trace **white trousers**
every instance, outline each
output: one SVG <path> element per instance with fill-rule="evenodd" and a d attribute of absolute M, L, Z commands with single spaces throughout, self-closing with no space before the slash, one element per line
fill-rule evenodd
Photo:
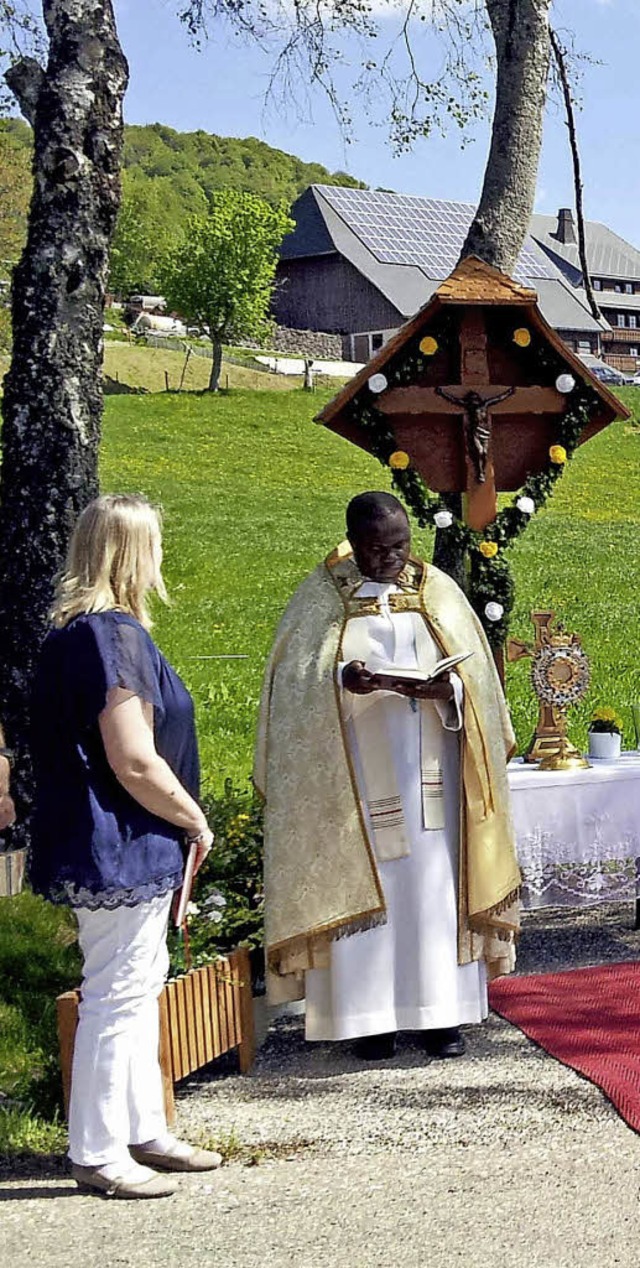
<path fill-rule="evenodd" d="M 166 933 L 172 893 L 131 908 L 76 910 L 80 946 L 85 960 L 73 1061 L 69 1119 L 69 1157 L 78 1165 L 91 1166 L 115 1163 L 130 1165 L 129 1145 L 153 1140 L 167 1131 L 159 1057 L 159 1000 L 168 968 Z"/>

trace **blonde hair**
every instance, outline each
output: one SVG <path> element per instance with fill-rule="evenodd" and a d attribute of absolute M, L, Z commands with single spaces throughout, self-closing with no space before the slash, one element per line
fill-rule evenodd
<path fill-rule="evenodd" d="M 63 627 L 76 615 L 117 609 L 132 614 L 148 630 L 152 625 L 147 604 L 147 596 L 153 589 L 165 603 L 167 596 L 161 572 L 161 521 L 159 511 L 139 495 L 103 495 L 91 502 L 80 515 L 70 541 L 65 568 L 57 583 L 55 597 L 50 616 L 55 627 Z"/>

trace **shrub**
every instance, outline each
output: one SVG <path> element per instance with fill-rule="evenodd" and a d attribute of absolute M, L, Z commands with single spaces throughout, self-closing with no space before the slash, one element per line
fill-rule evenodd
<path fill-rule="evenodd" d="M 248 946 L 253 953 L 254 976 L 260 977 L 264 903 L 262 866 L 263 844 L 262 809 L 259 799 L 252 789 L 237 789 L 231 780 L 226 780 L 222 797 L 212 799 L 205 808 L 215 837 L 214 847 L 198 875 L 194 891 L 194 903 L 197 911 L 187 918 L 192 965 L 197 966 L 240 945 Z M 170 936 L 170 949 L 173 972 L 179 971 L 185 967 L 184 949 L 177 934 L 173 931 Z"/>

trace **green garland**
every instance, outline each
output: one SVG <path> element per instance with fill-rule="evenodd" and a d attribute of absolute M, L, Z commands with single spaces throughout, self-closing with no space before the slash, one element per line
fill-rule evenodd
<path fill-rule="evenodd" d="M 452 512 L 443 495 L 430 493 L 419 473 L 410 465 L 405 469 L 392 468 L 392 482 L 421 526 L 436 527 L 435 516 L 444 510 L 453 516 L 451 524 L 442 530 L 455 550 L 469 556 L 468 598 L 480 619 L 491 644 L 497 647 L 505 642 L 514 598 L 514 585 L 508 561 L 504 553 L 528 526 L 533 514 L 545 505 L 599 403 L 595 391 L 578 381 L 570 392 L 570 409 L 558 418 L 556 440 L 550 448 L 547 466 L 541 472 L 527 476 L 523 486 L 513 499 L 482 532 L 475 531 Z M 371 451 L 387 469 L 391 455 L 399 450 L 391 423 L 376 407 L 370 389 L 366 385 L 352 401 L 351 419 L 366 432 Z M 427 377 L 430 361 L 415 346 L 403 351 L 384 368 L 389 386 L 405 385 Z M 546 377 L 554 377 L 566 371 L 566 364 L 545 345 L 532 346 L 525 351 L 533 352 Z M 451 319 L 444 318 L 434 333 L 439 349 L 446 348 L 456 334 Z M 487 618 L 486 607 L 492 603 L 501 605 L 502 613 L 496 621 Z M 518 508 L 522 498 L 530 498 L 536 508 L 531 514 Z"/>

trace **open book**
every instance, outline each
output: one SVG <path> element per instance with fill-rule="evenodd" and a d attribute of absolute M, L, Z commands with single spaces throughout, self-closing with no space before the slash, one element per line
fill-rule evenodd
<path fill-rule="evenodd" d="M 181 928 L 185 920 L 187 907 L 191 897 L 198 847 L 198 843 L 194 842 L 190 845 L 185 864 L 183 880 L 181 889 L 177 892 L 174 902 L 173 909 L 174 921 L 176 928 Z"/>
<path fill-rule="evenodd" d="M 413 668 L 405 668 L 388 665 L 377 666 L 372 671 L 381 677 L 399 679 L 425 684 L 436 681 L 442 675 L 472 656 L 474 652 L 465 652 L 453 655 L 438 661 L 431 672 L 427 673 L 417 667 Z"/>

